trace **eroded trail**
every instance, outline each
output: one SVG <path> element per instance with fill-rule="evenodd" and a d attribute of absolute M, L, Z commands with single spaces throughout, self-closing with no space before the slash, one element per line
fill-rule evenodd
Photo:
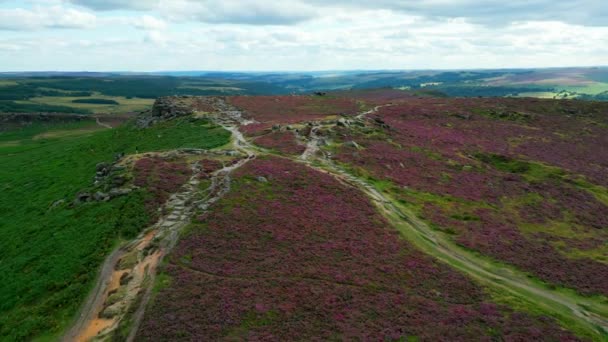
<path fill-rule="evenodd" d="M 102 266 L 98 280 L 93 291 L 85 303 L 77 320 L 63 338 L 64 341 L 111 340 L 114 332 L 122 326 L 126 326 L 129 330 L 128 340 L 132 340 L 143 317 L 155 278 L 158 265 L 176 244 L 180 232 L 190 221 L 195 212 L 202 213 L 230 191 L 231 173 L 255 157 L 255 153 L 238 130 L 238 125 L 243 123 L 240 119 L 239 113 L 231 113 L 220 120 L 213 120 L 232 133 L 234 150 L 200 151 L 189 151 L 189 153 L 202 154 L 209 158 L 231 156 L 235 161 L 212 173 L 210 185 L 207 189 L 201 190 L 199 176 L 200 166 L 197 161 L 191 164 L 192 176 L 179 192 L 172 195 L 160 211 L 166 213 L 154 225 L 147 229 L 132 241 L 118 248 L 108 256 Z M 184 153 L 178 150 L 157 154 Z"/>
<path fill-rule="evenodd" d="M 425 223 L 421 221 L 412 213 L 400 206 L 391 198 L 380 192 L 371 185 L 326 160 L 319 166 L 309 163 L 310 167 L 333 175 L 345 183 L 355 187 L 366 193 L 387 219 L 421 250 L 462 271 L 483 284 L 511 294 L 531 303 L 558 318 L 564 316 L 568 319 L 573 319 L 585 325 L 590 332 L 595 331 L 599 338 L 604 338 L 608 336 L 608 319 L 606 315 L 608 308 L 604 305 L 592 299 L 549 289 L 531 280 L 522 273 L 508 266 L 501 266 L 476 256 L 472 253 L 465 251 L 443 237 L 438 235 Z"/>
<path fill-rule="evenodd" d="M 307 139 L 307 147 L 303 154 L 292 160 L 302 162 L 319 171 L 331 174 L 343 183 L 357 188 L 368 196 L 386 218 L 410 241 L 423 251 L 469 275 L 480 283 L 502 293 L 507 293 L 542 310 L 563 322 L 576 322 L 599 340 L 608 339 L 608 305 L 595 299 L 581 296 L 571 291 L 563 291 L 552 289 L 527 277 L 524 273 L 512 267 L 495 262 L 460 248 L 445 237 L 437 234 L 413 213 L 386 194 L 380 191 L 364 180 L 355 176 L 332 161 L 328 153 L 322 150 L 323 138 L 317 134 L 317 129 L 322 127 L 326 129 L 332 125 L 327 123 L 314 123 L 308 137 L 301 137 Z M 374 113 L 384 106 L 378 106 L 371 110 L 357 115 L 355 119 L 360 120 L 366 116 Z M 270 153 L 266 150 L 258 149 L 258 154 Z"/>
<path fill-rule="evenodd" d="M 108 319 L 99 318 L 108 307 L 107 301 L 113 291 L 119 289 L 127 271 L 133 278 L 127 283 L 126 292 L 134 294 L 125 297 L 124 305 L 130 306 L 138 302 L 131 319 L 128 341 L 133 339 L 144 313 L 158 264 L 176 243 L 181 229 L 188 224 L 195 210 L 206 210 L 230 190 L 230 177 L 232 172 L 257 156 L 273 153 L 251 144 L 239 130 L 239 126 L 248 124 L 239 111 L 229 105 L 222 99 L 216 99 L 217 112 L 206 116 L 232 133 L 232 147 L 241 157 L 239 161 L 214 173 L 207 195 L 201 198 L 196 196 L 197 180 L 193 177 L 180 193 L 174 195 L 165 206 L 169 213 L 134 241 L 111 254 L 104 263 L 98 283 L 82 311 L 82 316 L 66 336 L 65 340 L 87 341 L 94 337 L 107 337 L 119 325 L 125 314 Z M 332 175 L 340 181 L 365 193 L 392 225 L 396 228 L 411 242 L 424 252 L 458 269 L 484 285 L 498 291 L 507 293 L 542 310 L 564 323 L 575 322 L 600 340 L 608 337 L 608 309 L 605 304 L 568 292 L 553 290 L 528 278 L 525 274 L 509 266 L 498 264 L 460 248 L 446 238 L 437 234 L 426 224 L 388 195 L 334 163 L 322 149 L 323 139 L 318 133 L 314 123 L 309 135 L 303 138 L 307 140 L 307 148 L 301 156 L 290 158 L 312 168 Z M 119 265 L 128 255 L 135 255 L 136 263 L 125 271 Z M 384 106 L 378 106 L 371 110 L 357 115 L 354 120 L 363 120 L 365 116 L 376 112 Z"/>
<path fill-rule="evenodd" d="M 481 283 L 494 289 L 512 294 L 522 300 L 530 303 L 555 317 L 564 321 L 576 321 L 601 340 L 608 339 L 608 306 L 596 300 L 575 294 L 552 289 L 532 280 L 521 272 L 511 267 L 487 260 L 457 246 L 446 238 L 437 234 L 414 214 L 364 180 L 353 175 L 327 158 L 327 154 L 319 153 L 319 138 L 315 131 L 311 131 L 306 151 L 296 160 L 305 163 L 310 167 L 322 172 L 329 173 L 341 181 L 362 191 L 370 198 L 388 220 L 410 241 L 423 251 L 454 267 L 467 274 Z M 360 119 L 379 110 L 383 106 L 379 106 L 369 111 L 355 116 Z"/>

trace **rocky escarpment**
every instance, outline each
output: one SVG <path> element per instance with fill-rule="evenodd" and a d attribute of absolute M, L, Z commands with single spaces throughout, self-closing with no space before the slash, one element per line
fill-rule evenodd
<path fill-rule="evenodd" d="M 188 97 L 180 96 L 170 96 L 166 97 L 161 97 L 156 100 L 151 110 L 145 111 L 139 114 L 136 120 L 136 125 L 141 128 L 149 127 L 155 124 L 155 123 L 172 119 L 193 114 L 194 110 L 191 102 Z"/>

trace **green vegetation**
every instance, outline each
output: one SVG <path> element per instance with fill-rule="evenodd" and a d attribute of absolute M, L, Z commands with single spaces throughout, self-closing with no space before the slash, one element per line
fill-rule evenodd
<path fill-rule="evenodd" d="M 96 94 L 96 97 L 93 99 L 77 97 L 41 97 L 33 98 L 27 101 L 19 101 L 19 103 L 28 104 L 33 104 L 57 106 L 73 108 L 78 111 L 98 113 L 120 113 L 141 111 L 150 108 L 155 100 L 149 99 L 120 97 L 114 96 L 107 96 Z"/>
<path fill-rule="evenodd" d="M 0 284 L 0 340 L 30 340 L 36 338 L 52 339 L 57 336 L 70 320 L 91 287 L 104 256 L 123 238 L 133 237 L 150 220 L 143 206 L 148 194 L 141 190 L 108 202 L 90 203 L 72 206 L 72 202 L 78 192 L 91 186 L 96 164 L 111 161 L 116 153 L 123 152 L 128 153 L 170 149 L 182 147 L 211 148 L 229 143 L 229 132 L 202 120 L 183 119 L 159 124 L 143 131 L 132 126 L 77 135 L 60 135 L 54 138 L 33 138 L 39 136 L 53 136 L 54 131 L 81 130 L 92 122 L 52 125 L 37 124 L 15 131 L 3 132 L 0 137 L 0 208 L 3 218 L 0 224 L 0 274 L 8 275 Z"/>
<path fill-rule="evenodd" d="M 543 74 L 542 70 L 484 71 L 414 72 L 397 71 L 393 72 L 337 73 L 328 77 L 313 77 L 305 73 L 300 74 L 288 73 L 259 74 L 253 73 L 213 73 L 198 77 L 191 73 L 176 73 L 171 76 L 149 75 L 93 75 L 86 77 L 79 75 L 70 76 L 24 77 L 16 76 L 12 79 L 0 79 L 0 112 L 46 111 L 51 112 L 108 112 L 112 113 L 144 110 L 156 97 L 174 95 L 201 95 L 205 96 L 309 94 L 316 91 L 383 88 L 406 89 L 416 96 L 454 97 L 504 96 L 554 98 L 574 98 L 603 101 L 608 100 L 608 85 L 605 71 L 590 68 L 585 73 L 582 83 L 566 71 L 563 75 L 558 71 Z M 120 104 L 99 102 L 95 99 L 112 100 Z M 31 105 L 45 105 L 49 107 L 31 107 Z M 54 106 L 64 106 L 76 109 L 60 108 Z M 554 79 L 557 83 L 548 82 Z"/>
<path fill-rule="evenodd" d="M 503 171 L 513 173 L 524 173 L 530 170 L 530 163 L 523 161 L 513 159 L 505 156 L 493 154 L 487 154 L 479 153 L 475 155 L 476 158 L 485 163 L 489 164 L 493 166 L 497 169 Z"/>
<path fill-rule="evenodd" d="M 92 98 L 90 99 L 78 99 L 72 100 L 72 103 L 89 104 L 100 104 L 115 105 L 119 105 L 120 103 L 114 100 L 106 99 Z"/>
<path fill-rule="evenodd" d="M 24 113 L 37 112 L 60 113 L 70 113 L 87 114 L 92 113 L 88 110 L 83 108 L 76 108 L 68 106 L 47 104 L 30 102 L 1 101 L 0 101 L 0 112 L 11 113 Z"/>

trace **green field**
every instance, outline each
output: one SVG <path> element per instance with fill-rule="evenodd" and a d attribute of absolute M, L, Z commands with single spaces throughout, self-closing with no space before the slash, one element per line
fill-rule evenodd
<path fill-rule="evenodd" d="M 18 84 L 17 82 L 9 80 L 1 80 L 0 78 L 0 87 L 7 86 L 14 86 Z"/>
<path fill-rule="evenodd" d="M 608 83 L 595 82 L 597 83 L 590 84 L 586 86 L 556 86 L 556 87 L 567 91 L 571 91 L 583 94 L 596 95 L 608 91 Z"/>
<path fill-rule="evenodd" d="M 104 256 L 123 238 L 131 238 L 144 227 L 149 218 L 144 210 L 144 203 L 147 193 L 140 191 L 105 202 L 70 205 L 77 193 L 91 186 L 97 162 L 111 162 L 116 153 L 123 152 L 127 153 L 173 149 L 180 147 L 213 148 L 227 144 L 230 136 L 228 132 L 205 121 L 174 120 L 142 131 L 129 125 L 110 130 L 101 130 L 91 121 L 67 124 L 34 124 L 18 130 L 0 133 L 0 210 L 2 217 L 0 224 L 0 274 L 5 275 L 0 283 L 0 341 L 54 340 L 72 319 L 91 287 Z"/>
<path fill-rule="evenodd" d="M 107 96 L 100 94 L 93 94 L 91 98 L 118 101 L 118 105 L 110 104 L 74 103 L 73 100 L 86 100 L 90 98 L 86 97 L 37 97 L 24 101 L 17 101 L 17 103 L 28 104 L 48 105 L 55 106 L 66 106 L 84 110 L 95 113 L 110 113 L 114 114 L 140 111 L 151 108 L 154 101 L 153 99 L 133 98 L 127 98 L 123 96 Z"/>

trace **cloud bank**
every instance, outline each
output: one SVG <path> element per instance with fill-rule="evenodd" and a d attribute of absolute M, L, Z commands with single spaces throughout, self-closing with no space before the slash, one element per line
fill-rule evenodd
<path fill-rule="evenodd" d="M 538 0 L 486 1 L 450 0 L 392 1 L 387 0 L 359 1 L 284 0 L 280 2 L 220 0 L 109 0 L 0 0 L 0 64 L 5 71 L 29 70 L 284 70 L 353 69 L 437 69 L 603 65 L 608 51 L 608 7 L 595 0 L 554 1 Z"/>

